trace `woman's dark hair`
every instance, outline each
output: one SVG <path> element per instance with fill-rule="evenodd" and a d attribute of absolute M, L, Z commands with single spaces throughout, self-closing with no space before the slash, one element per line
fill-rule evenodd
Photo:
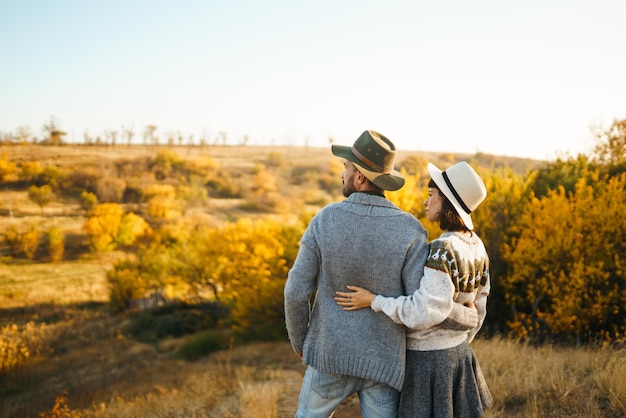
<path fill-rule="evenodd" d="M 438 218 L 438 223 L 441 229 L 445 231 L 453 231 L 472 232 L 467 227 L 448 198 L 442 193 L 439 194 L 443 198 L 442 203 L 442 208 Z M 428 184 L 428 188 L 435 188 L 440 191 L 440 189 L 434 181 L 431 178 Z"/>

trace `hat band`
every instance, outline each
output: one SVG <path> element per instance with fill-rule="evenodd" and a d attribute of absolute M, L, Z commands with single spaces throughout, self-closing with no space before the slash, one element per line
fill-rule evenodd
<path fill-rule="evenodd" d="M 390 174 L 391 170 L 385 170 L 385 168 L 378 165 L 368 159 L 362 154 L 353 146 L 352 146 L 351 150 L 356 157 L 369 167 L 380 173 L 386 174 Z"/>
<path fill-rule="evenodd" d="M 461 207 L 467 214 L 471 214 L 471 211 L 464 202 L 452 184 L 448 177 L 447 173 L 444 171 L 442 171 L 442 175 L 444 179 L 444 180 L 454 196 Z"/>

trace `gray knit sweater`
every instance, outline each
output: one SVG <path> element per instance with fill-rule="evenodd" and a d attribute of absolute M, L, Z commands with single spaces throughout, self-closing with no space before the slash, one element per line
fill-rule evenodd
<path fill-rule="evenodd" d="M 342 202 L 330 204 L 319 212 L 311 221 L 302 238 L 298 254 L 285 286 L 285 311 L 288 334 L 295 353 L 302 353 L 304 363 L 326 373 L 351 375 L 386 383 L 400 391 L 404 379 L 406 339 L 405 328 L 385 316 L 368 309 L 346 312 L 334 301 L 335 291 L 346 290 L 347 285 L 361 286 L 377 294 L 396 296 L 413 293 L 419 285 L 428 251 L 426 231 L 416 218 L 400 209 L 384 197 L 357 192 Z M 316 290 L 316 296 L 312 307 L 309 301 Z"/>

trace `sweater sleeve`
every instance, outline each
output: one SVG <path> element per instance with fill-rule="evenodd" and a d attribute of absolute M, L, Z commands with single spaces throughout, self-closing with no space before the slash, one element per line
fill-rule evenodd
<path fill-rule="evenodd" d="M 476 308 L 478 312 L 478 322 L 475 328 L 471 330 L 468 337 L 468 341 L 471 343 L 482 326 L 482 325 L 486 316 L 486 310 L 487 298 L 490 292 L 490 281 L 487 281 L 485 284 L 480 286 L 478 290 L 477 296 L 475 302 Z"/>
<path fill-rule="evenodd" d="M 450 314 L 441 324 L 441 328 L 448 329 L 466 331 L 476 329 L 479 323 L 479 315 L 477 309 L 467 307 L 458 302 L 453 303 L 453 308 Z"/>
<path fill-rule="evenodd" d="M 289 272 L 287 281 L 284 290 L 284 302 L 286 326 L 290 342 L 294 350 L 298 354 L 302 354 L 304 343 L 307 333 L 311 313 L 310 302 L 310 298 L 316 287 L 319 268 L 319 257 L 313 246 L 307 244 L 304 238 L 302 242 L 292 268 Z"/>
<path fill-rule="evenodd" d="M 376 295 L 370 307 L 377 312 L 382 312 L 398 324 L 402 324 L 411 329 L 416 330 L 426 329 L 441 323 L 448 317 L 453 308 L 454 285 L 447 274 L 441 271 L 430 268 L 425 268 L 420 287 L 412 295 L 393 298 Z"/>

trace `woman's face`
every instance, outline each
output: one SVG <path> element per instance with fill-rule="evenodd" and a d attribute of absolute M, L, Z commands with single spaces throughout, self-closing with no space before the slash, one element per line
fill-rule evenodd
<path fill-rule="evenodd" d="M 439 189 L 435 188 L 429 188 L 429 197 L 425 200 L 424 204 L 426 208 L 426 215 L 427 219 L 431 222 L 437 222 L 442 208 L 443 197 L 440 193 Z"/>

